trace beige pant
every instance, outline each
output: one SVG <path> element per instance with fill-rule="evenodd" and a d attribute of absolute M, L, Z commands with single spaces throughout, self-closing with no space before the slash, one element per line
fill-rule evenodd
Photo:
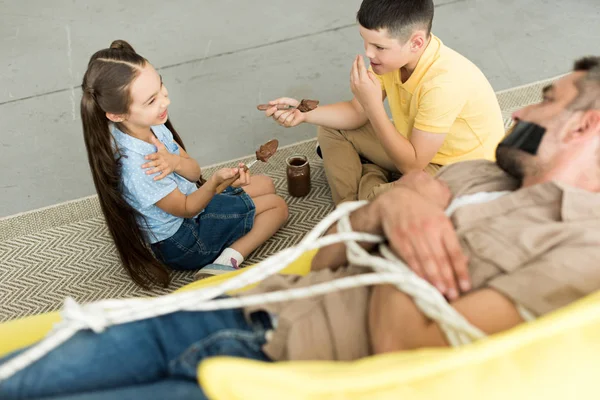
<path fill-rule="evenodd" d="M 338 130 L 322 127 L 318 127 L 318 141 L 322 152 L 325 171 L 332 194 L 333 200 L 336 205 L 345 201 L 370 200 L 393 187 L 392 176 L 399 174 L 399 172 L 379 141 L 370 122 L 355 130 Z M 435 164 L 430 164 L 424 170 L 433 176 L 442 166 Z M 372 162 L 368 164 L 361 164 L 360 156 Z"/>

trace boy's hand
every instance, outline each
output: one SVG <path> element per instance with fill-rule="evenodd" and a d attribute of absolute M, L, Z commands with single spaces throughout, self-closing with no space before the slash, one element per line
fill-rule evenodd
<path fill-rule="evenodd" d="M 306 120 L 306 115 L 296 108 L 300 103 L 299 101 L 291 98 L 284 97 L 268 102 L 272 107 L 266 110 L 264 114 L 268 117 L 272 117 L 279 125 L 286 127 L 291 127 L 299 125 Z M 294 108 L 288 110 L 277 110 L 277 105 L 288 105 Z"/>
<path fill-rule="evenodd" d="M 152 179 L 155 181 L 162 179 L 172 172 L 174 172 L 179 165 L 181 160 L 180 156 L 170 153 L 166 148 L 162 142 L 160 142 L 154 135 L 150 138 L 155 147 L 156 146 L 158 152 L 145 156 L 145 160 L 151 160 L 140 167 L 149 170 L 145 171 L 147 175 L 158 173 L 161 173 Z"/>
<path fill-rule="evenodd" d="M 350 75 L 350 85 L 352 92 L 363 108 L 368 112 L 372 106 L 382 103 L 382 91 L 380 82 L 374 74 L 366 69 L 363 58 L 359 54 L 353 63 Z"/>

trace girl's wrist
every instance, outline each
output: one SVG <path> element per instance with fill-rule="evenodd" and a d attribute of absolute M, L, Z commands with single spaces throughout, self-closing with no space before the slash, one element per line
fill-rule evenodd
<path fill-rule="evenodd" d="M 175 158 L 174 157 L 175 162 L 174 171 L 175 172 L 179 173 L 181 168 L 182 162 L 182 158 L 181 156 L 176 154 L 172 154 Z"/>
<path fill-rule="evenodd" d="M 212 192 L 214 195 L 216 192 L 216 188 L 217 190 L 218 185 L 215 178 L 215 175 L 213 174 L 207 179 L 205 184 L 202 187 L 206 186 L 208 191 Z"/>

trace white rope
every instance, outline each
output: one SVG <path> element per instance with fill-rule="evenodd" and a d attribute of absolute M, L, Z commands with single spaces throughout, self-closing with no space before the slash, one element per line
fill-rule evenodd
<path fill-rule="evenodd" d="M 475 340 L 485 337 L 484 333 L 472 325 L 448 303 L 441 293 L 433 286 L 410 270 L 403 261 L 397 258 L 385 244 L 380 244 L 379 251 L 382 257 L 372 256 L 354 241 L 346 241 L 348 261 L 350 265 L 372 267 L 376 272 L 397 274 L 401 278 L 396 285 L 399 290 L 411 296 L 418 308 L 428 317 L 438 323 L 452 346 L 456 346 L 470 343 Z M 352 231 L 349 215 L 345 215 L 338 223 L 338 232 L 348 232 Z"/>
<path fill-rule="evenodd" d="M 343 203 L 315 227 L 297 246 L 283 250 L 237 276 L 224 282 L 218 286 L 202 288 L 146 299 L 105 300 L 80 306 L 72 298 L 67 298 L 61 313 L 62 319 L 44 339 L 0 366 L 0 382 L 39 359 L 66 341 L 80 330 L 90 329 L 97 333 L 112 325 L 136 321 L 180 311 L 203 311 L 243 307 L 315 296 L 359 286 L 368 286 L 378 284 L 393 284 L 413 298 L 418 308 L 431 319 L 439 323 L 452 345 L 463 344 L 484 337 L 483 333 L 472 325 L 446 302 L 444 298 L 435 288 L 415 274 L 384 245 L 380 245 L 381 257 L 370 255 L 355 242 L 383 243 L 384 239 L 380 236 L 352 231 L 349 214 L 368 203 L 364 202 Z M 214 299 L 224 294 L 261 281 L 283 269 L 307 251 L 340 242 L 346 243 L 349 263 L 353 265 L 373 268 L 375 272 L 353 276 L 311 286 L 248 296 Z M 340 233 L 321 237 L 336 220 Z"/>

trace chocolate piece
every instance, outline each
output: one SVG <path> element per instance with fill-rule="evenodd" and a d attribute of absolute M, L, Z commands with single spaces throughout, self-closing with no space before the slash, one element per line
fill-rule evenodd
<path fill-rule="evenodd" d="M 274 139 L 260 146 L 260 147 L 256 152 L 256 159 L 263 162 L 267 162 L 269 158 L 271 158 L 276 152 L 278 148 L 278 140 Z"/>
<path fill-rule="evenodd" d="M 317 100 L 311 100 L 303 99 L 298 106 L 297 109 L 303 113 L 308 112 L 313 110 L 318 107 L 319 101 Z"/>
<path fill-rule="evenodd" d="M 263 162 L 267 162 L 276 152 L 278 148 L 278 140 L 273 139 L 260 146 L 260 147 L 256 152 L 256 159 Z M 221 183 L 216 189 L 216 194 L 220 193 L 239 178 L 240 174 L 238 173 L 233 177 Z M 244 171 L 248 171 L 249 167 L 245 165 L 243 167 Z M 253 161 L 250 165 L 254 164 L 257 161 Z"/>

